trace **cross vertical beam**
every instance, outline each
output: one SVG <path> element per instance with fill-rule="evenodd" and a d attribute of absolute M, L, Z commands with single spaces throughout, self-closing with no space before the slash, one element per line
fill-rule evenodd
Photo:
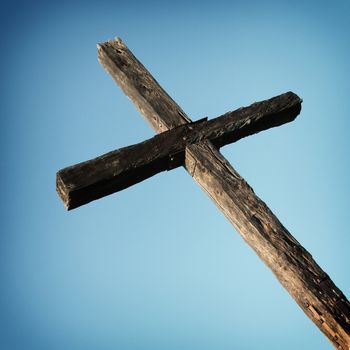
<path fill-rule="evenodd" d="M 330 278 L 318 265 L 312 257 L 286 229 L 263 202 L 257 197 L 252 189 L 240 175 L 236 172 L 211 141 L 205 140 L 198 143 L 187 145 L 185 152 L 185 168 L 199 185 L 212 199 L 233 225 L 241 236 L 254 250 L 275 275 L 282 285 L 294 299 L 305 313 L 326 336 L 336 348 L 345 350 L 350 348 L 350 304 L 344 295 L 335 285 Z M 99 44 L 99 60 L 156 131 L 159 133 L 190 122 L 188 117 L 182 110 L 160 86 L 152 76 L 134 56 L 120 39 Z"/>

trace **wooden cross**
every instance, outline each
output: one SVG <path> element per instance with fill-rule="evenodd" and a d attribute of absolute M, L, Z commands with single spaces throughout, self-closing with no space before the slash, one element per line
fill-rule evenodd
<path fill-rule="evenodd" d="M 305 313 L 327 337 L 337 349 L 350 350 L 350 303 L 329 277 L 319 266 L 312 257 L 287 230 L 241 176 L 237 173 L 219 151 L 222 146 L 263 130 L 294 120 L 301 110 L 301 99 L 291 92 L 245 107 L 208 121 L 205 119 L 193 122 L 161 87 L 146 69 L 134 56 L 119 38 L 98 45 L 99 61 L 105 68 L 152 126 L 159 134 L 144 142 L 117 150 L 88 161 L 62 169 L 57 174 L 57 190 L 67 209 L 72 209 L 104 196 L 123 189 L 162 171 L 169 170 L 182 165 L 199 185 L 212 199 L 233 225 L 245 241 L 251 246 Z"/>

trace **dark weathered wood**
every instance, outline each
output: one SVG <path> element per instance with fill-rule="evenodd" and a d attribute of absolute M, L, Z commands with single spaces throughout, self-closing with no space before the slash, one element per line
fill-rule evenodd
<path fill-rule="evenodd" d="M 208 142 L 204 141 L 198 144 L 189 145 L 186 150 L 186 168 L 195 180 L 208 194 L 245 240 L 272 271 L 280 282 L 307 315 L 330 340 L 337 349 L 349 349 L 350 343 L 350 304 L 344 295 L 335 285 L 328 276 L 319 266 L 312 257 L 288 231 L 279 221 L 263 201 L 258 198 L 252 189 L 219 152 Z"/>
<path fill-rule="evenodd" d="M 98 44 L 98 57 L 99 61 L 123 90 L 126 95 L 130 98 L 141 113 L 151 125 L 158 133 L 171 129 L 177 126 L 191 122 L 190 118 L 186 114 L 165 91 L 125 45 L 120 38 L 116 38 L 118 39 Z"/>
<path fill-rule="evenodd" d="M 233 224 L 235 228 L 273 272 L 281 283 L 296 301 L 304 312 L 327 337 L 337 349 L 350 349 L 350 304 L 344 295 L 334 284 L 329 277 L 317 264 L 309 253 L 297 242 L 247 184 L 220 153 L 210 140 L 206 140 L 186 146 L 185 165 L 187 170 L 207 193 Z M 136 105 L 158 133 L 189 122 L 190 120 L 181 109 L 165 92 L 136 58 L 131 53 L 120 39 L 99 45 L 99 60 Z"/>
<path fill-rule="evenodd" d="M 57 173 L 57 190 L 67 208 L 72 209 L 89 202 L 123 189 L 143 180 L 159 172 L 171 169 L 183 165 L 186 146 L 207 139 L 211 140 L 218 147 L 252 134 L 294 120 L 301 110 L 301 101 L 299 97 L 291 92 L 289 92 L 278 96 L 226 114 L 212 120 L 185 124 L 162 133 L 144 142 L 117 150 L 91 160 L 71 166 L 61 170 Z"/>
<path fill-rule="evenodd" d="M 160 172 L 167 170 L 172 169 L 184 164 L 184 158 L 186 143 L 186 135 L 190 135 L 192 130 L 198 123 L 190 123 L 159 134 L 143 142 L 116 150 L 95 158 L 60 170 L 56 175 L 56 188 L 66 208 L 70 210 L 102 197 L 124 189 L 148 178 Z"/>

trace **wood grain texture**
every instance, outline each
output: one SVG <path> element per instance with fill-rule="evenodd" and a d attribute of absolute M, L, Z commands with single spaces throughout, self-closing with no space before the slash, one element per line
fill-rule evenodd
<path fill-rule="evenodd" d="M 312 257 L 287 230 L 279 221 L 263 201 L 258 198 L 252 189 L 219 152 L 215 149 L 213 145 L 204 141 L 199 144 L 189 145 L 186 150 L 186 167 L 188 171 L 203 190 L 207 192 L 217 206 L 229 220 L 244 239 L 254 250 L 275 275 L 280 282 L 307 315 L 338 349 L 349 349 L 350 343 L 350 304 L 344 295 L 335 285 L 328 276 L 318 265 Z"/>
<path fill-rule="evenodd" d="M 118 84 L 124 92 L 131 100 L 145 118 L 158 133 L 171 129 L 182 124 L 185 124 L 191 121 L 185 113 L 165 91 L 125 45 L 120 38 L 106 42 L 98 44 L 98 57 L 99 61 Z"/>
<path fill-rule="evenodd" d="M 219 147 L 260 131 L 292 121 L 299 114 L 301 107 L 301 101 L 299 97 L 291 92 L 288 92 L 265 101 L 259 102 L 247 107 L 239 109 L 209 121 L 204 120 L 193 123 L 187 123 L 157 135 L 146 141 L 111 152 L 91 160 L 62 169 L 57 174 L 57 190 L 66 206 L 69 210 L 115 192 L 126 188 L 159 172 L 172 169 L 184 164 L 185 146 L 208 139 Z"/>
<path fill-rule="evenodd" d="M 197 144 L 189 145 L 186 149 L 185 159 L 187 171 L 192 175 L 202 189 L 207 192 L 214 202 L 228 218 L 243 238 L 257 253 L 264 262 L 268 266 L 305 313 L 326 336 L 336 348 L 345 350 L 350 348 L 350 306 L 348 301 L 341 291 L 336 287 L 329 277 L 317 264 L 312 257 L 290 234 L 261 200 L 254 193 L 250 187 L 231 166 L 210 141 L 206 140 Z M 190 121 L 178 105 L 172 100 L 119 39 L 99 45 L 99 57 L 100 61 L 151 124 L 158 133 L 175 127 Z"/>

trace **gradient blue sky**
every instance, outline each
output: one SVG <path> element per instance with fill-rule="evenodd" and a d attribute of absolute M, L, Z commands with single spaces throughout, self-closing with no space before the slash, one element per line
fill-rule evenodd
<path fill-rule="evenodd" d="M 345 294 L 350 297 L 349 251 L 350 241 L 348 224 L 350 164 L 349 160 L 350 98 L 350 3 L 346 1 L 296 1 L 112 2 L 15 2 L 1 2 L 1 61 L 2 225 L 0 263 L 0 348 L 4 350 L 80 350 L 125 350 L 330 349 L 331 345 L 299 308 L 207 197 L 182 168 L 161 174 L 133 187 L 70 212 L 65 211 L 55 191 L 55 172 L 61 168 L 152 136 L 153 132 L 97 61 L 96 44 L 119 35 L 168 92 L 194 120 L 207 116 L 211 118 L 230 110 L 291 90 L 304 98 L 302 113 L 295 122 L 248 138 L 222 149 L 225 155 L 298 240 L 307 248 Z"/>

